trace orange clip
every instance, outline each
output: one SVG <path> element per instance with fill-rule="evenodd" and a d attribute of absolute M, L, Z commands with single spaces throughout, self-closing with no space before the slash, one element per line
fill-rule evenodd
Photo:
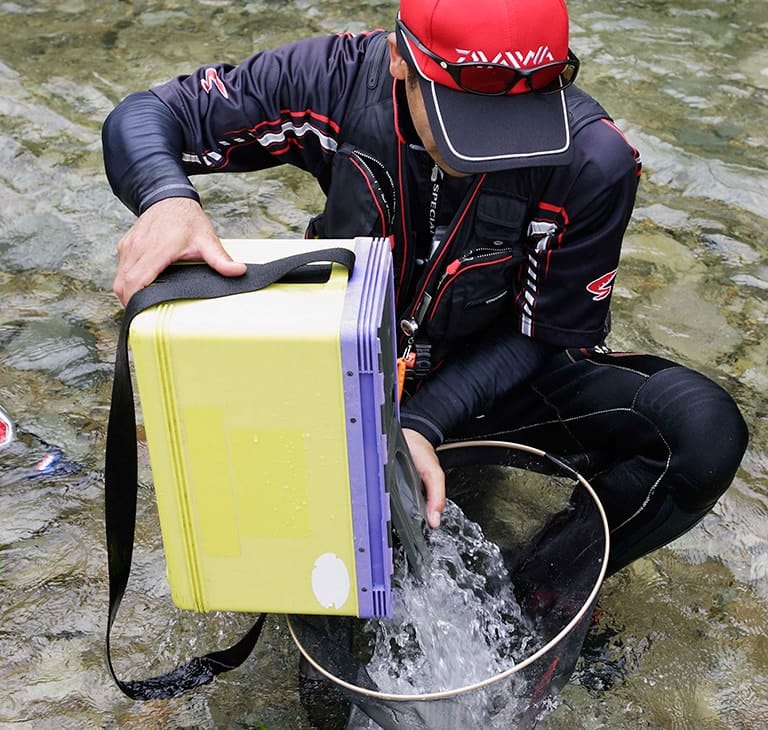
<path fill-rule="evenodd" d="M 401 400 L 402 396 L 407 368 L 413 368 L 415 363 L 415 353 L 410 353 L 404 357 L 397 358 L 397 374 L 398 396 L 398 401 Z"/>

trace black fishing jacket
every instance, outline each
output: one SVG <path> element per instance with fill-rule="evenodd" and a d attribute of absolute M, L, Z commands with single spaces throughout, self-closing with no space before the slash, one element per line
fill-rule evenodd
<path fill-rule="evenodd" d="M 107 118 L 103 133 L 106 170 L 114 192 L 137 214 L 164 197 L 180 196 L 199 199 L 188 175 L 225 171 L 250 171 L 288 162 L 312 173 L 328 197 L 323 213 L 309 223 L 307 236 L 341 238 L 363 235 L 386 236 L 392 241 L 401 347 L 418 353 L 419 386 L 403 410 L 403 422 L 438 443 L 464 420 L 491 407 L 494 400 L 531 375 L 554 349 L 597 345 L 607 334 L 610 299 L 624 232 L 632 210 L 640 168 L 638 156 L 596 101 L 575 87 L 567 90 L 574 155 L 571 164 L 451 178 L 435 167 L 412 130 L 402 83 L 392 80 L 385 32 L 310 39 L 258 54 L 238 66 L 215 64 L 128 98 Z"/>

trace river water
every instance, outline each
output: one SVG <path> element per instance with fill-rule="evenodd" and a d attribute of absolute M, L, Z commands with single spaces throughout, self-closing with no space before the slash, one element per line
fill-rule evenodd
<path fill-rule="evenodd" d="M 308 0 L 0 0 L 0 403 L 18 423 L 19 440 L 0 455 L 0 724 L 16 728 L 259 728 L 301 730 L 310 726 L 297 694 L 296 653 L 282 619 L 269 619 L 263 640 L 245 666 L 194 694 L 168 702 L 135 703 L 121 696 L 105 672 L 102 651 L 107 602 L 102 513 L 102 468 L 114 351 L 121 310 L 110 289 L 115 263 L 115 244 L 133 218 L 112 196 L 103 175 L 99 133 L 103 118 L 124 95 L 215 59 L 236 62 L 254 50 L 306 35 L 392 25 L 397 4 L 372 0 L 315 2 Z M 713 376 L 735 395 L 751 428 L 751 444 L 733 486 L 711 515 L 685 537 L 608 580 L 602 594 L 600 624 L 577 675 L 562 693 L 558 707 L 540 726 L 547 728 L 768 728 L 768 338 L 768 4 L 759 0 L 572 0 L 573 48 L 583 61 L 581 85 L 600 99 L 643 154 L 645 172 L 616 290 L 612 346 L 669 355 Z M 146 453 L 142 445 L 138 540 L 134 572 L 115 638 L 116 664 L 125 677 L 167 668 L 186 655 L 219 647 L 248 622 L 245 616 L 203 618 L 178 611 L 170 604 Z M 263 174 L 201 180 L 200 189 L 221 235 L 232 238 L 296 237 L 321 201 L 316 186 L 298 171 L 274 170 Z"/>

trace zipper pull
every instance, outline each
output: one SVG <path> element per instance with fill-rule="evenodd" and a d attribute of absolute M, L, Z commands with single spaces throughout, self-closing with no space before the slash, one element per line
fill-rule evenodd
<path fill-rule="evenodd" d="M 436 290 L 440 289 L 445 281 L 456 273 L 462 264 L 467 261 L 471 260 L 471 256 L 467 256 L 461 259 L 456 259 L 447 266 L 440 277 L 435 288 Z"/>
<path fill-rule="evenodd" d="M 415 366 L 415 355 L 412 351 L 414 341 L 414 337 L 409 337 L 402 355 L 397 361 L 397 390 L 398 403 L 402 398 L 407 368 Z"/>
<path fill-rule="evenodd" d="M 456 259 L 447 266 L 445 270 L 445 273 L 452 276 L 457 272 L 461 265 L 464 260 L 469 260 L 469 256 L 464 259 Z"/>

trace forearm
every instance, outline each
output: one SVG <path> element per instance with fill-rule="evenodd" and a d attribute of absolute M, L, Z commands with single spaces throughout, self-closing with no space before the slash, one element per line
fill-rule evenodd
<path fill-rule="evenodd" d="M 182 197 L 200 200 L 182 165 L 183 131 L 179 123 L 164 103 L 151 92 L 145 91 L 130 95 L 117 106 L 105 121 L 102 131 L 103 152 L 106 174 L 113 191 L 124 204 L 135 213 L 139 214 L 158 201 L 169 197 Z"/>
<path fill-rule="evenodd" d="M 452 360 L 426 381 L 413 397 L 404 405 L 401 415 L 402 426 L 419 432 L 436 447 L 463 422 L 490 409 L 496 401 L 524 382 L 559 348 L 513 332 L 491 334 Z"/>

